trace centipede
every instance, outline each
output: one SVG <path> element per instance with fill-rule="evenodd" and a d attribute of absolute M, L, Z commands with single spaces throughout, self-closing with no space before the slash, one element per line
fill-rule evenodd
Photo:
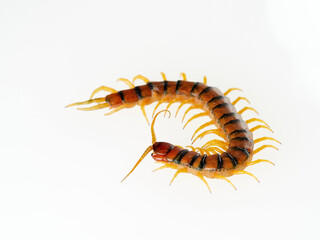
<path fill-rule="evenodd" d="M 208 86 L 206 77 L 200 82 L 188 81 L 185 73 L 180 74 L 180 80 L 174 81 L 167 80 L 166 74 L 161 73 L 162 81 L 150 81 L 146 76 L 138 75 L 131 81 L 123 77 L 117 80 L 123 82 L 130 88 L 118 91 L 105 85 L 93 90 L 89 100 L 70 104 L 65 107 L 96 104 L 92 106 L 76 108 L 80 110 L 89 111 L 107 108 L 109 111 L 104 115 L 110 115 L 123 109 L 139 106 L 146 121 L 150 125 L 145 108 L 145 106 L 156 102 L 152 115 L 151 130 L 152 143 L 146 149 L 130 171 L 122 181 L 126 179 L 149 153 L 154 160 L 162 165 L 153 171 L 168 168 L 176 170 L 170 183 L 181 173 L 189 173 L 195 175 L 203 181 L 211 193 L 211 190 L 206 178 L 214 178 L 226 181 L 235 189 L 237 189 L 229 178 L 234 175 L 248 175 L 260 182 L 256 176 L 246 170 L 246 168 L 260 163 L 275 164 L 268 159 L 253 159 L 255 154 L 267 148 L 279 149 L 269 142 L 281 144 L 277 139 L 267 136 L 254 139 L 253 133 L 259 129 L 264 129 L 273 132 L 268 124 L 262 119 L 254 117 L 247 120 L 243 120 L 243 113 L 247 111 L 258 113 L 254 108 L 246 106 L 237 112 L 235 105 L 241 100 L 251 104 L 247 98 L 239 96 L 232 102 L 228 96 L 230 92 L 243 90 L 236 88 L 231 88 L 223 93 L 218 88 Z M 179 145 L 175 145 L 168 142 L 157 142 L 154 127 L 158 115 L 162 113 L 171 115 L 169 108 L 174 103 L 179 103 L 176 112 L 175 117 L 185 104 L 189 105 L 183 116 L 183 120 L 191 110 L 198 109 L 203 111 L 194 115 L 185 123 L 184 128 L 192 121 L 203 116 L 209 116 L 211 120 L 197 127 L 191 138 L 192 143 L 184 148 Z M 200 147 L 193 147 L 194 143 L 206 136 L 215 136 Z M 96 94 L 102 91 L 109 93 L 104 97 L 94 98 Z M 168 103 L 164 110 L 157 112 L 159 106 L 164 103 Z M 134 84 L 136 80 L 141 80 L 146 84 L 138 86 Z M 249 129 L 249 124 L 255 122 L 259 124 Z M 267 143 L 255 149 L 255 144 L 262 143 Z"/>

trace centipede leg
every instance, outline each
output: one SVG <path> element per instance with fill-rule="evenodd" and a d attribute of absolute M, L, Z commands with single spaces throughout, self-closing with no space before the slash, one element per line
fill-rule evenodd
<path fill-rule="evenodd" d="M 141 103 L 140 106 L 142 112 L 148 124 L 149 125 L 150 125 L 149 121 L 147 117 L 147 115 L 145 109 L 145 104 L 143 103 Z"/>
<path fill-rule="evenodd" d="M 248 175 L 252 177 L 257 181 L 260 183 L 260 182 L 257 177 L 252 174 L 252 173 L 242 170 L 232 170 L 231 172 L 234 174 L 239 175 L 240 174 L 244 174 Z"/>
<path fill-rule="evenodd" d="M 179 168 L 175 173 L 169 185 L 171 185 L 174 180 L 180 173 L 187 172 L 187 169 L 185 168 Z"/>
<path fill-rule="evenodd" d="M 274 141 L 280 144 L 281 144 L 281 142 L 273 138 L 269 137 L 260 137 L 262 138 L 258 138 L 254 140 L 254 144 L 255 144 L 262 141 L 269 140 Z"/>
<path fill-rule="evenodd" d="M 132 82 L 134 85 L 134 82 L 138 79 L 142 80 L 146 83 L 150 82 L 151 81 L 147 78 L 141 75 L 138 75 L 134 77 Z"/>
<path fill-rule="evenodd" d="M 195 115 L 188 120 L 184 126 L 183 129 L 193 120 L 200 117 L 205 116 L 207 116 L 207 113 L 205 112 L 201 113 Z"/>
<path fill-rule="evenodd" d="M 195 175 L 198 177 L 204 182 L 208 189 L 211 194 L 212 192 L 209 185 L 201 173 L 202 172 L 199 172 Z"/>
<path fill-rule="evenodd" d="M 276 165 L 274 163 L 268 160 L 264 159 L 257 159 L 259 160 L 255 160 L 247 163 L 247 166 L 251 166 L 262 162 L 269 163 L 273 165 Z"/>
<path fill-rule="evenodd" d="M 196 133 L 197 133 L 204 128 L 210 126 L 210 125 L 214 125 L 214 122 L 213 121 L 209 121 L 209 122 L 203 124 L 197 128 L 191 138 L 192 141 L 194 137 Z"/>
<path fill-rule="evenodd" d="M 122 78 L 120 78 L 116 81 L 122 81 L 123 82 L 131 88 L 134 88 L 135 87 L 133 83 L 131 83 L 128 79 Z"/>
<path fill-rule="evenodd" d="M 167 79 L 166 75 L 162 72 L 161 71 L 161 75 L 163 79 L 163 81 L 167 81 Z"/>
<path fill-rule="evenodd" d="M 257 114 L 259 114 L 258 111 L 251 107 L 245 107 L 238 112 L 240 115 L 246 111 L 249 110 L 253 111 Z"/>
<path fill-rule="evenodd" d="M 277 150 L 279 150 L 279 149 L 272 145 L 264 145 L 260 147 L 253 151 L 253 154 L 255 154 L 261 151 L 266 148 L 273 148 Z"/>
<path fill-rule="evenodd" d="M 274 131 L 268 127 L 264 125 L 258 125 L 250 129 L 251 132 L 253 132 L 259 129 L 263 128 L 268 130 L 272 132 Z"/>
<path fill-rule="evenodd" d="M 208 77 L 204 76 L 203 83 L 206 84 L 207 84 L 207 78 Z"/>
<path fill-rule="evenodd" d="M 250 104 L 250 102 L 247 98 L 243 97 L 239 97 L 231 103 L 234 105 L 240 101 L 240 100 L 244 100 Z"/>
<path fill-rule="evenodd" d="M 266 126 L 270 127 L 266 122 L 261 119 L 257 118 L 252 118 L 248 120 L 246 120 L 246 121 L 247 124 L 251 123 L 257 121 L 255 122 L 260 122 L 265 124 Z"/>
<path fill-rule="evenodd" d="M 236 191 L 237 189 L 231 181 L 227 178 L 223 176 L 216 173 L 214 175 L 215 178 L 221 179 L 227 182 L 228 182 Z"/>
<path fill-rule="evenodd" d="M 118 91 L 114 89 L 109 87 L 103 86 L 102 86 L 98 88 L 93 91 L 90 97 L 90 99 L 93 99 L 94 95 L 101 91 L 112 92 L 110 93 L 115 93 Z"/>
<path fill-rule="evenodd" d="M 224 94 L 226 96 L 231 92 L 237 90 L 243 92 L 243 90 L 239 88 L 231 88 L 227 90 Z"/>
<path fill-rule="evenodd" d="M 182 76 L 183 81 L 186 81 L 187 79 L 186 74 L 182 72 L 183 73 L 180 73 L 181 78 Z"/>

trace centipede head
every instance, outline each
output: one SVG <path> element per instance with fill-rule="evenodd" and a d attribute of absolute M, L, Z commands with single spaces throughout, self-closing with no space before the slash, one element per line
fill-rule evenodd
<path fill-rule="evenodd" d="M 167 154 L 173 146 L 172 144 L 165 142 L 155 142 L 153 145 L 153 153 L 151 155 L 154 160 L 158 162 L 169 162 L 167 158 Z"/>

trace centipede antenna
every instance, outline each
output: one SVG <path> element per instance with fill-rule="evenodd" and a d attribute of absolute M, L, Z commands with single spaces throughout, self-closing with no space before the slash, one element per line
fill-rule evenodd
<path fill-rule="evenodd" d="M 193 120 L 200 117 L 205 116 L 207 116 L 207 113 L 206 112 L 202 112 L 202 113 L 197 114 L 190 118 L 186 123 L 183 128 L 184 129 L 188 124 L 189 123 Z"/>
<path fill-rule="evenodd" d="M 156 141 L 156 135 L 154 129 L 154 125 L 157 117 L 160 113 L 164 112 L 168 112 L 169 114 L 169 119 L 171 116 L 171 112 L 168 110 L 162 110 L 158 112 L 153 119 L 151 126 L 152 143 L 153 145 Z"/>
<path fill-rule="evenodd" d="M 258 111 L 251 107 L 245 107 L 238 112 L 240 115 L 244 112 L 248 110 L 254 111 L 256 114 L 259 114 Z"/>
<path fill-rule="evenodd" d="M 253 154 L 255 154 L 261 151 L 266 148 L 273 148 L 277 150 L 279 150 L 279 149 L 272 145 L 264 145 L 260 147 L 253 151 Z"/>
<path fill-rule="evenodd" d="M 167 81 L 166 75 L 162 72 L 160 73 L 163 79 L 163 81 Z"/>
<path fill-rule="evenodd" d="M 226 96 L 231 92 L 237 90 L 243 92 L 243 90 L 239 88 L 231 88 L 227 90 L 224 94 Z"/>
<path fill-rule="evenodd" d="M 254 140 L 254 144 L 255 144 L 262 141 L 269 140 L 274 141 L 280 144 L 281 144 L 281 142 L 273 138 L 269 137 L 260 137 L 262 138 L 258 138 Z"/>
<path fill-rule="evenodd" d="M 181 78 L 182 76 L 183 81 L 186 81 L 187 79 L 186 74 L 182 72 L 183 73 L 180 73 Z"/>
<path fill-rule="evenodd" d="M 101 91 L 112 92 L 110 93 L 115 93 L 118 91 L 114 89 L 109 87 L 103 86 L 102 86 L 98 88 L 93 91 L 90 97 L 90 99 L 92 99 L 94 95 Z"/>
<path fill-rule="evenodd" d="M 247 163 L 247 166 L 251 166 L 262 162 L 269 163 L 273 165 L 276 165 L 274 163 L 268 160 L 264 159 L 258 159 Z"/>
<path fill-rule="evenodd" d="M 147 83 L 151 81 L 147 78 L 141 75 L 138 75 L 134 77 L 132 82 L 134 85 L 135 80 L 139 79 L 145 81 L 143 82 Z"/>
<path fill-rule="evenodd" d="M 66 106 L 65 106 L 66 108 L 69 107 L 81 105 L 84 105 L 94 103 L 98 103 L 105 102 L 105 98 L 94 98 L 96 99 L 92 99 L 85 101 L 73 103 Z"/>
<path fill-rule="evenodd" d="M 243 97 L 239 97 L 231 103 L 234 105 L 240 101 L 240 100 L 244 100 L 248 103 L 250 104 L 250 102 L 247 98 Z"/>
<path fill-rule="evenodd" d="M 132 169 L 124 178 L 121 182 L 123 182 L 135 169 L 141 162 L 149 152 L 151 152 L 153 148 L 153 146 L 149 146 L 144 152 L 140 158 L 136 163 Z"/>
<path fill-rule="evenodd" d="M 122 81 L 123 82 L 131 88 L 134 88 L 135 87 L 133 83 L 131 83 L 128 79 L 124 78 L 120 78 L 116 81 Z"/>

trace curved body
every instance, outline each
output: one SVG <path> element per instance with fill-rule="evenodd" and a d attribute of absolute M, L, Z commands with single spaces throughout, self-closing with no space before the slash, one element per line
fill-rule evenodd
<path fill-rule="evenodd" d="M 259 181 L 254 175 L 243 170 L 248 166 L 263 162 L 274 164 L 268 160 L 263 159 L 251 160 L 254 154 L 266 148 L 271 147 L 277 149 L 275 146 L 267 144 L 255 149 L 253 144 L 269 140 L 281 143 L 275 139 L 270 137 L 262 137 L 257 139 L 253 139 L 253 131 L 262 128 L 272 131 L 264 121 L 258 118 L 254 118 L 244 121 L 241 115 L 244 111 L 249 110 L 257 111 L 250 107 L 245 107 L 237 112 L 234 106 L 240 99 L 248 101 L 245 97 L 239 97 L 231 103 L 229 99 L 226 95 L 233 90 L 241 90 L 236 88 L 231 88 L 223 94 L 220 90 L 214 87 L 210 87 L 206 85 L 206 76 L 204 79 L 204 83 L 187 81 L 184 73 L 182 73 L 183 80 L 173 81 L 167 81 L 165 75 L 162 73 L 164 81 L 154 82 L 149 81 L 146 77 L 139 75 L 134 78 L 132 83 L 127 79 L 122 78 L 118 79 L 129 85 L 130 89 L 118 91 L 108 87 L 102 86 L 93 91 L 90 100 L 82 102 L 73 103 L 67 106 L 74 106 L 94 103 L 98 103 L 97 105 L 85 108 L 77 108 L 80 110 L 95 110 L 105 108 L 113 108 L 113 110 L 104 115 L 109 115 L 122 109 L 139 105 L 147 121 L 149 122 L 145 110 L 145 106 L 154 102 L 158 102 L 154 109 L 153 114 L 161 103 L 168 102 L 166 112 L 172 103 L 181 102 L 178 108 L 177 113 L 184 104 L 188 103 L 192 105 L 185 112 L 183 119 L 190 110 L 198 108 L 203 110 L 204 112 L 195 115 L 188 120 L 185 126 L 191 121 L 201 116 L 209 116 L 212 120 L 198 127 L 193 136 L 198 132 L 206 127 L 214 125 L 218 128 L 216 129 L 207 130 L 197 135 L 193 142 L 209 134 L 215 134 L 226 141 L 222 141 L 217 139 L 210 140 L 206 144 L 199 148 L 190 147 L 193 151 L 165 142 L 157 142 L 154 130 L 154 124 L 157 117 L 161 111 L 157 113 L 153 120 L 151 125 L 152 145 L 147 148 L 133 168 L 123 180 L 130 175 L 149 152 L 153 151 L 152 156 L 154 160 L 165 164 L 157 169 L 168 168 L 177 169 L 171 183 L 179 173 L 188 172 L 198 176 L 204 182 L 210 190 L 209 186 L 203 176 L 210 178 L 219 178 L 229 182 L 235 189 L 235 187 L 227 177 L 236 174 L 247 174 Z M 96 93 L 103 90 L 112 93 L 102 98 L 92 98 Z M 146 84 L 141 86 L 134 86 L 133 82 L 137 79 L 143 80 Z M 249 129 L 247 123 L 259 122 L 264 124 Z"/>
<path fill-rule="evenodd" d="M 124 90 L 110 94 L 105 97 L 106 102 L 110 104 L 110 107 L 118 107 L 125 104 L 129 107 L 136 105 L 143 101 L 143 104 L 149 104 L 155 101 L 162 101 L 169 102 L 176 98 L 180 102 L 187 100 L 205 111 L 214 121 L 219 129 L 224 133 L 225 139 L 229 145 L 228 149 L 221 154 L 204 155 L 164 142 L 157 142 L 153 144 L 153 156 L 155 160 L 166 161 L 170 162 L 197 170 L 202 170 L 204 175 L 208 177 L 212 177 L 212 171 L 219 171 L 225 176 L 232 175 L 227 170 L 236 169 L 243 169 L 246 162 L 251 161 L 252 157 L 254 143 L 253 142 L 253 135 L 249 130 L 247 124 L 237 112 L 235 108 L 231 103 L 228 97 L 224 96 L 220 90 L 214 87 L 210 87 L 200 82 L 178 81 L 148 82 L 146 85 L 138 86 L 132 89 Z"/>

